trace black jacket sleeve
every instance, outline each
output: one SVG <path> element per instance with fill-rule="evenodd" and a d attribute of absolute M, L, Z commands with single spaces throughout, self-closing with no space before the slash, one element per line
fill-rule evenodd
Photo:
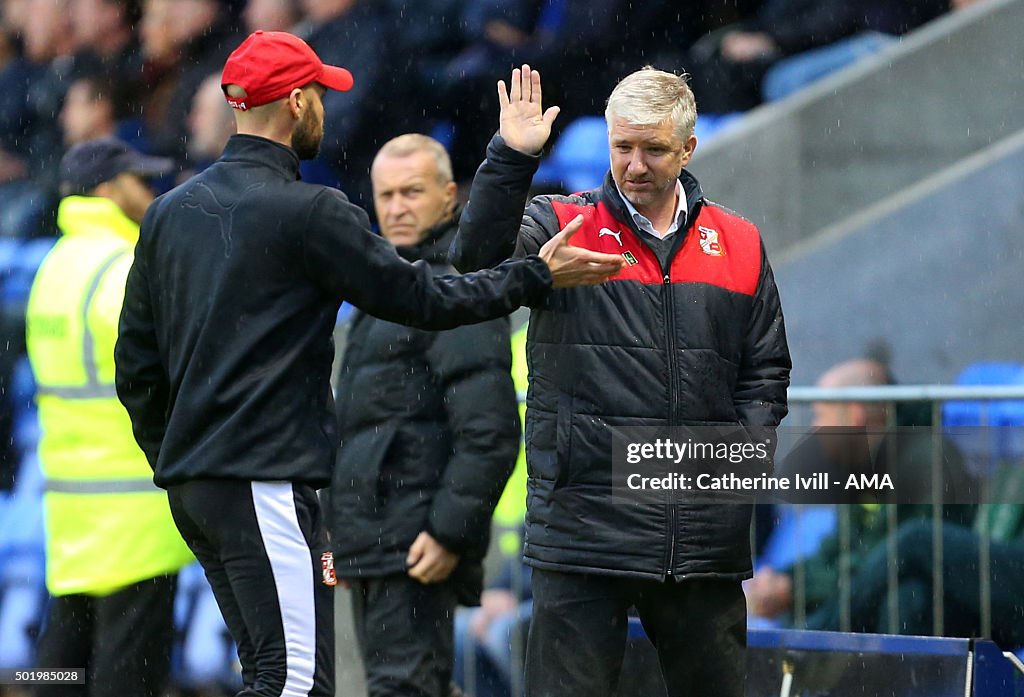
<path fill-rule="evenodd" d="M 546 264 L 537 256 L 506 262 L 494 269 L 465 276 L 434 276 L 427 262 L 409 263 L 398 255 L 393 246 L 370 231 L 366 212 L 346 201 L 340 192 L 326 188 L 316 196 L 305 227 L 304 251 L 307 273 L 332 297 L 345 300 L 378 318 L 420 328 L 440 330 L 501 317 L 524 305 L 535 305 L 544 299 L 550 290 L 551 276 Z"/>
<path fill-rule="evenodd" d="M 787 394 L 791 364 L 778 289 L 762 243 L 761 250 L 761 272 L 744 340 L 744 350 L 733 399 L 741 423 L 755 442 L 769 440 L 769 452 L 773 452 L 776 445 L 775 430 L 787 411 Z"/>
<path fill-rule="evenodd" d="M 166 414 L 170 392 L 169 380 L 159 354 L 148 280 L 148 271 L 141 236 L 136 248 L 136 254 L 126 282 L 125 296 L 120 315 L 118 337 L 115 347 L 115 386 L 119 398 L 129 414 L 135 438 L 152 468 L 155 468 L 166 429 Z M 148 225 L 144 219 L 143 230 Z"/>
<path fill-rule="evenodd" d="M 439 333 L 426 353 L 431 373 L 443 394 L 448 429 L 452 435 L 451 453 L 432 503 L 427 523 L 427 531 L 450 551 L 473 558 L 482 558 L 486 552 L 491 516 L 516 462 L 520 437 L 520 425 L 515 391 L 511 375 L 510 334 L 506 318 L 490 322 Z"/>
<path fill-rule="evenodd" d="M 463 272 L 492 267 L 510 257 L 537 253 L 546 240 L 541 229 L 534 229 L 530 221 L 523 217 L 532 177 L 539 164 L 539 158 L 523 154 L 508 147 L 499 135 L 495 135 L 488 146 L 485 160 L 478 169 L 471 187 L 469 199 L 459 220 L 459 230 L 451 249 L 450 260 L 457 269 Z"/>

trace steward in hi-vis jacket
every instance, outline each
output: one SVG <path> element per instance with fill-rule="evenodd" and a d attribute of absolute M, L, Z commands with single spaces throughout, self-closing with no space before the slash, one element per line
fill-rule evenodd
<path fill-rule="evenodd" d="M 38 649 L 37 669 L 84 668 L 90 695 L 160 695 L 167 679 L 173 635 L 173 607 L 178 569 L 194 559 L 173 523 L 166 492 L 153 485 L 153 472 L 133 436 L 131 422 L 114 389 L 114 348 L 125 286 L 142 215 L 154 196 L 141 176 L 166 172 L 171 162 L 142 156 L 115 139 L 100 139 L 71 148 L 61 163 L 64 196 L 57 211 L 61 237 L 41 264 L 30 293 L 26 322 L 27 350 L 35 378 L 40 426 L 39 460 L 44 475 L 47 587 L 52 597 L 47 621 Z"/>

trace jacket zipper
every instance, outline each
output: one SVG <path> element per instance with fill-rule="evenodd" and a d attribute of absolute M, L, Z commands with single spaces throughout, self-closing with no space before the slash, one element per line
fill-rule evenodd
<path fill-rule="evenodd" d="M 690 228 L 696 219 L 700 208 L 700 201 L 690 206 L 685 220 L 675 233 L 676 237 L 669 255 L 663 267 L 663 283 L 665 294 L 665 306 L 666 346 L 670 381 L 669 390 L 669 426 L 681 425 L 680 410 L 675 361 L 675 341 L 676 337 L 674 307 L 671 285 L 671 266 L 676 255 L 680 252 Z M 669 545 L 665 572 L 666 578 L 672 578 L 677 543 L 678 517 L 677 505 L 673 496 L 667 504 L 667 523 L 669 527 Z M 670 488 L 667 493 L 673 494 Z"/>
<path fill-rule="evenodd" d="M 663 273 L 664 303 L 666 334 L 666 345 L 669 374 L 669 426 L 679 425 L 676 370 L 674 361 L 675 345 L 675 333 L 670 271 L 673 259 L 680 250 L 690 227 L 696 221 L 702 201 L 697 199 L 689 208 L 684 222 L 677 230 L 675 243 L 662 269 Z M 675 502 L 666 503 L 669 547 L 666 554 L 665 577 L 672 578 L 676 545 L 677 517 L 678 513 Z M 631 229 L 636 237 L 642 241 L 642 233 L 631 223 Z M 652 255 L 657 256 L 651 249 Z M 625 219 L 629 219 L 628 214 Z"/>
<path fill-rule="evenodd" d="M 665 269 L 663 279 L 665 294 L 665 323 L 667 335 L 666 349 L 668 361 L 669 383 L 669 426 L 676 426 L 677 396 L 677 382 L 674 358 L 675 348 L 674 309 L 672 300 L 670 271 Z M 672 577 L 676 544 L 677 514 L 676 506 L 672 500 L 671 490 L 668 490 L 667 517 L 669 545 L 665 573 L 667 577 Z"/>

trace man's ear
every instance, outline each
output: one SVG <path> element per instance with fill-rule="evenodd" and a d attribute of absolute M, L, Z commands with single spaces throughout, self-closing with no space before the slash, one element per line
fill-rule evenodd
<path fill-rule="evenodd" d="M 288 108 L 293 118 L 297 120 L 301 117 L 304 109 L 308 107 L 308 101 L 300 88 L 294 88 L 288 96 Z"/>
<path fill-rule="evenodd" d="M 868 407 L 863 403 L 851 403 L 847 405 L 850 426 L 863 427 L 868 426 L 868 420 L 869 414 Z"/>
<path fill-rule="evenodd" d="M 116 188 L 112 181 L 108 180 L 100 183 L 91 191 L 87 195 L 106 198 L 112 198 L 112 191 Z"/>
<path fill-rule="evenodd" d="M 687 140 L 683 144 L 683 166 L 687 165 L 691 159 L 697 147 L 697 140 L 696 136 L 691 134 Z"/>
<path fill-rule="evenodd" d="M 453 181 L 446 183 L 444 188 L 446 203 L 445 211 L 450 214 L 454 210 L 457 200 L 457 184 Z"/>

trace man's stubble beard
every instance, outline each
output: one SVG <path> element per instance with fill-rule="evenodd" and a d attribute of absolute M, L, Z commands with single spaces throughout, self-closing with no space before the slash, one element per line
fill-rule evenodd
<path fill-rule="evenodd" d="M 312 160 L 318 156 L 323 135 L 322 127 L 318 128 L 319 125 L 311 110 L 305 112 L 304 116 L 295 126 L 292 136 L 292 146 L 300 160 Z"/>

